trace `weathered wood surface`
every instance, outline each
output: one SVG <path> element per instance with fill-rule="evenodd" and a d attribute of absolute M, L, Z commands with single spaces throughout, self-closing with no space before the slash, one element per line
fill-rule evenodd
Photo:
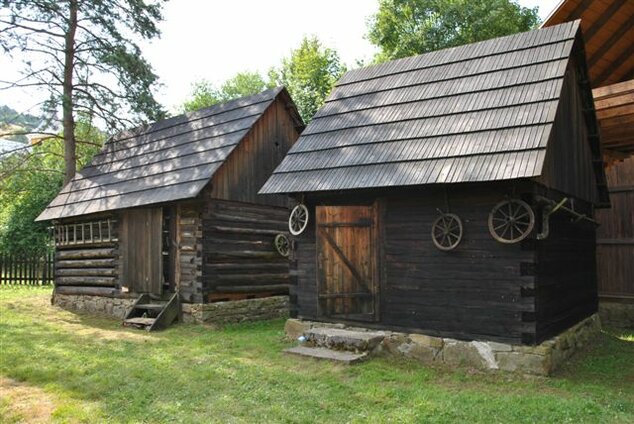
<path fill-rule="evenodd" d="M 280 163 L 288 151 L 298 138 L 301 125 L 293 110 L 289 109 L 288 100 L 285 93 L 281 94 L 252 127 L 249 132 L 231 154 L 220 169 L 213 176 L 210 187 L 206 191 L 206 198 L 221 199 L 246 203 L 286 207 L 288 203 L 286 196 L 262 196 L 257 193 L 273 171 Z"/>
<path fill-rule="evenodd" d="M 162 290 L 162 208 L 140 208 L 127 210 L 122 212 L 120 241 L 122 254 L 121 262 L 122 266 L 122 271 L 119 282 L 121 286 L 128 287 L 130 291 L 137 293 L 150 293 L 160 295 Z"/>
<path fill-rule="evenodd" d="M 58 260 L 77 259 L 109 258 L 114 256 L 115 252 L 115 248 L 84 248 L 86 249 L 65 250 L 61 250 L 56 252 L 56 257 Z"/>
<path fill-rule="evenodd" d="M 579 82 L 581 77 L 573 59 L 571 60 L 561 94 L 556 117 L 548 143 L 548 148 L 541 175 L 537 180 L 544 185 L 589 202 L 596 203 L 600 200 L 608 200 L 603 198 L 599 199 L 598 183 L 605 184 L 602 162 L 593 163 L 593 156 L 598 158 L 599 145 L 597 122 L 593 122 L 595 138 L 591 139 L 588 126 L 592 122 L 583 115 L 583 111 L 592 107 L 590 98 L 583 100 Z M 592 149 L 596 150 L 594 155 Z M 605 193 L 601 196 L 606 197 Z"/>
<path fill-rule="evenodd" d="M 202 232 L 203 224 L 202 215 L 203 205 L 199 203 L 192 203 L 178 205 L 176 232 L 176 243 L 178 250 L 175 269 L 178 288 L 182 302 L 203 303 L 202 276 L 202 268 L 203 260 L 202 256 L 203 246 Z"/>
<path fill-rule="evenodd" d="M 365 316 L 369 321 L 377 318 L 376 302 L 378 298 L 376 235 L 375 208 L 371 206 L 318 206 L 316 210 L 318 273 L 320 312 L 326 316 Z"/>
<path fill-rule="evenodd" d="M 421 332 L 449 337 L 472 339 L 482 338 L 517 343 L 534 341 L 536 337 L 536 324 L 531 318 L 535 310 L 534 298 L 535 278 L 529 271 L 535 267 L 535 239 L 512 245 L 504 245 L 495 241 L 489 233 L 487 225 L 488 213 L 495 204 L 513 192 L 524 189 L 530 195 L 532 185 L 501 185 L 449 187 L 446 194 L 443 189 L 406 190 L 396 193 L 385 191 L 366 197 L 366 205 L 379 199 L 379 209 L 385 211 L 376 218 L 381 236 L 379 261 L 382 261 L 379 292 L 380 304 L 379 324 L 382 328 L 415 329 Z M 294 270 L 296 286 L 291 288 L 292 305 L 299 317 L 319 319 L 318 257 L 314 227 L 310 227 L 296 239 Z M 438 209 L 455 213 L 464 221 L 465 233 L 463 240 L 456 250 L 449 252 L 438 251 L 431 239 L 431 226 L 438 213 Z M 314 201 L 322 206 L 328 199 L 337 204 L 346 203 L 357 204 L 363 197 L 362 193 L 344 196 L 321 196 Z M 311 217 L 316 215 L 310 197 L 308 201 Z"/>
<path fill-rule="evenodd" d="M 57 286 L 54 293 L 70 295 L 84 295 L 95 296 L 118 297 L 128 297 L 124 294 L 120 293 L 121 292 L 113 287 L 78 286 Z"/>
<path fill-rule="evenodd" d="M 203 214 L 203 225 L 202 236 L 203 248 L 202 252 L 204 293 L 208 300 L 218 293 L 252 293 L 271 292 L 286 293 L 290 282 L 289 261 L 277 253 L 273 245 L 274 235 L 287 232 L 288 208 L 233 202 L 216 199 L 211 199 L 206 203 Z"/>
<path fill-rule="evenodd" d="M 58 268 L 55 273 L 58 276 L 112 276 L 116 275 L 116 270 L 113 268 Z"/>
<path fill-rule="evenodd" d="M 537 244 L 537 256 L 535 272 L 535 289 L 537 336 L 538 343 L 551 337 L 597 311 L 597 272 L 595 254 L 595 242 L 596 230 L 592 224 L 584 222 L 572 222 L 569 216 L 562 213 L 556 213 L 550 216 L 550 232 L 548 237 Z"/>
<path fill-rule="evenodd" d="M 104 276 L 105 277 L 89 276 L 57 276 L 56 279 L 56 285 L 60 286 L 67 285 L 99 286 L 109 286 L 114 287 L 116 282 L 114 277 L 110 277 Z"/>
<path fill-rule="evenodd" d="M 602 297 L 634 302 L 634 161 L 634 157 L 614 163 L 607 170 L 607 174 L 612 208 L 597 211 L 597 219 L 600 223 L 597 233 L 597 256 L 599 295 Z"/>

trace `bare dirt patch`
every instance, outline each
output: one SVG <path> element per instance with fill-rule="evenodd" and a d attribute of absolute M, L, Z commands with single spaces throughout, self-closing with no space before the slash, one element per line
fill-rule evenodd
<path fill-rule="evenodd" d="M 51 422 L 52 415 L 56 407 L 52 396 L 51 396 L 41 389 L 37 387 L 27 385 L 8 378 L 0 377 L 0 399 L 1 417 L 8 422 L 33 423 L 46 423 Z"/>

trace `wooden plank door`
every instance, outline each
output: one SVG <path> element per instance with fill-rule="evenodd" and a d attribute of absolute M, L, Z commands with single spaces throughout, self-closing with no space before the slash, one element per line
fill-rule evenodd
<path fill-rule="evenodd" d="M 122 285 L 127 285 L 132 293 L 141 293 L 162 294 L 162 208 L 143 208 L 127 210 L 123 213 L 122 234 Z"/>
<path fill-rule="evenodd" d="M 319 302 L 321 314 L 326 317 L 365 321 L 376 321 L 378 317 L 377 308 L 378 294 L 376 242 L 376 223 L 374 206 L 318 206 L 316 210 L 318 261 Z"/>

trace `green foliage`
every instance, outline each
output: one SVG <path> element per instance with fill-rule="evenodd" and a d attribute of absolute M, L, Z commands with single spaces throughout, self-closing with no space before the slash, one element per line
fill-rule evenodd
<path fill-rule="evenodd" d="M 375 59 L 378 62 L 415 55 L 441 49 L 475 42 L 534 29 L 539 24 L 538 7 L 531 9 L 520 6 L 516 0 L 380 0 L 378 13 L 369 21 L 368 39 L 382 50 Z"/>
<path fill-rule="evenodd" d="M 246 71 L 239 73 L 230 79 L 226 81 L 218 88 L 214 87 L 209 81 L 205 80 L 195 82 L 192 87 L 192 92 L 190 98 L 184 102 L 181 108 L 183 112 L 188 112 L 211 106 L 215 104 L 226 102 L 234 99 L 259 93 L 267 88 L 267 84 L 259 73 Z"/>
<path fill-rule="evenodd" d="M 61 136 L 45 138 L 27 150 L 5 157 L 0 157 L 0 251 L 17 255 L 38 255 L 44 253 L 49 247 L 50 236 L 47 229 L 50 223 L 44 222 L 33 222 L 36 218 L 57 194 L 62 187 L 65 165 L 63 153 L 63 140 Z M 81 168 L 96 154 L 105 139 L 105 135 L 93 126 L 87 117 L 81 116 L 76 125 L 75 135 L 78 141 L 78 164 Z"/>
<path fill-rule="evenodd" d="M 5 105 L 0 105 L 0 137 L 10 140 L 25 143 L 29 142 L 25 134 L 19 134 L 19 132 L 29 132 L 37 128 L 45 121 L 40 117 L 28 114 L 22 114 Z"/>
<path fill-rule="evenodd" d="M 321 42 L 315 37 L 305 37 L 298 48 L 291 52 L 290 57 L 283 59 L 281 66 L 269 72 L 269 78 L 276 85 L 282 85 L 286 87 L 294 101 L 304 122 L 309 122 L 324 102 L 336 82 L 347 70 L 341 62 L 338 53 L 334 50 L 323 46 Z"/>
<path fill-rule="evenodd" d="M 0 2 L 0 48 L 5 54 L 22 61 L 24 76 L 12 82 L 1 81 L 0 90 L 23 89 L 31 90 L 38 96 L 47 95 L 48 99 L 41 104 L 46 116 L 57 117 L 61 114 L 61 120 L 51 118 L 49 132 L 64 128 L 65 170 L 65 181 L 70 181 L 76 171 L 76 145 L 74 125 L 80 114 L 87 113 L 99 121 L 100 126 L 111 131 L 131 126 L 145 121 L 162 119 L 166 114 L 154 97 L 152 89 L 158 78 L 147 61 L 143 57 L 135 39 L 152 39 L 161 35 L 157 25 L 162 19 L 161 9 L 164 0 L 15 0 Z M 55 120 L 61 121 L 61 125 L 53 125 Z"/>
<path fill-rule="evenodd" d="M 34 395 L 42 388 L 51 397 L 54 422 L 124 422 L 347 423 L 634 423 L 634 343 L 607 333 L 587 345 L 588 351 L 575 355 L 565 369 L 549 378 L 427 366 L 411 361 L 374 359 L 351 367 L 289 356 L 281 351 L 290 345 L 283 340 L 283 322 L 279 320 L 226 326 L 212 331 L 202 326 L 178 324 L 156 334 L 121 328 L 120 321 L 69 313 L 50 306 L 50 289 L 0 289 L 0 376 L 20 381 L 33 388 Z M 17 410 L 5 405 L 4 418 L 0 403 L 0 422 Z"/>

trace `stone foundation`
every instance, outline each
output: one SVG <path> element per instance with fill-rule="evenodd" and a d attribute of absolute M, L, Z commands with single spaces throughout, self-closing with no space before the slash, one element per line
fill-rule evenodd
<path fill-rule="evenodd" d="M 603 325 L 612 327 L 634 329 L 634 303 L 623 303 L 600 301 L 599 304 L 599 314 Z"/>
<path fill-rule="evenodd" d="M 206 304 L 182 304 L 183 321 L 187 323 L 216 323 L 220 324 L 225 323 L 237 323 L 251 321 L 265 320 L 288 317 L 289 305 L 289 300 L 288 296 L 271 296 L 273 297 L 218 302 Z"/>
<path fill-rule="evenodd" d="M 420 334 L 411 334 L 386 331 L 379 332 L 384 335 L 383 341 L 372 351 L 372 355 L 408 358 L 429 364 L 445 364 L 451 366 L 463 366 L 480 369 L 490 369 L 538 375 L 549 375 L 576 352 L 598 336 L 601 330 L 601 324 L 598 314 L 594 314 L 559 335 L 536 346 L 524 346 L 486 341 L 463 341 L 447 338 L 433 337 Z M 295 340 L 309 329 L 319 327 L 349 328 L 354 330 L 377 331 L 367 329 L 353 328 L 340 324 L 331 324 L 293 319 L 289 319 L 284 327 L 288 338 Z"/>
<path fill-rule="evenodd" d="M 289 305 L 288 296 L 275 296 L 263 298 L 220 302 L 208 304 L 195 304 L 181 303 L 184 323 L 234 323 L 282 318 L 288 317 Z M 135 298 L 117 298 L 101 296 L 81 295 L 53 294 L 52 304 L 67 310 L 107 316 L 123 319 L 136 300 Z"/>
<path fill-rule="evenodd" d="M 130 298 L 117 298 L 101 296 L 57 294 L 53 295 L 52 304 L 61 308 L 72 311 L 113 317 L 119 319 L 123 319 L 134 303 L 136 299 Z"/>

